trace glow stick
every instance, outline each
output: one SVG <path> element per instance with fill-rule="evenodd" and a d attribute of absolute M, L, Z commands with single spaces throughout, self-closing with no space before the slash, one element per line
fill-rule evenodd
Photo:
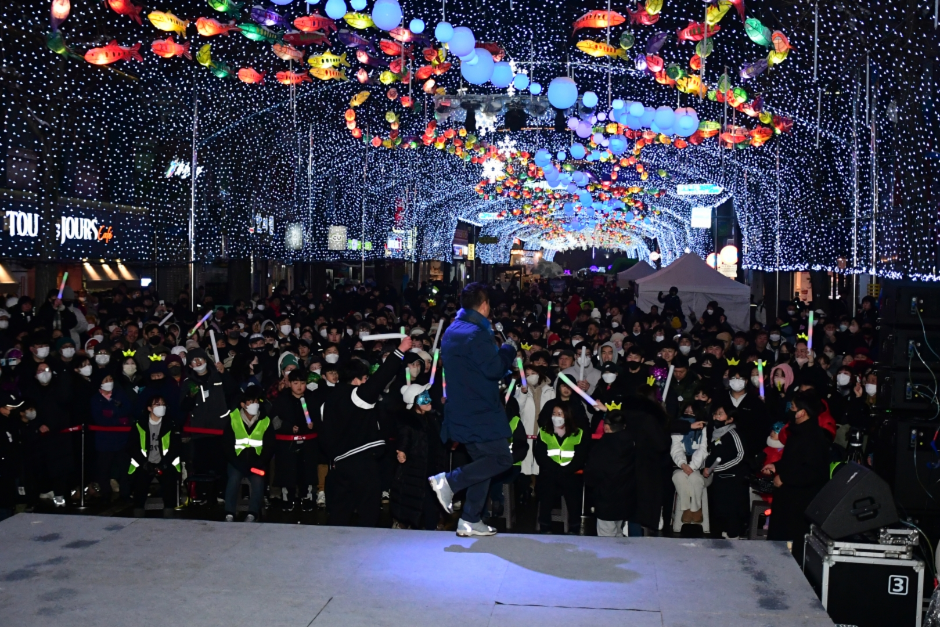
<path fill-rule="evenodd" d="M 308 427 L 312 426 L 312 423 L 304 397 L 302 396 L 300 399 L 302 407 Z"/>
<path fill-rule="evenodd" d="M 707 468 L 710 476 L 714 471 L 714 468 L 718 466 L 722 460 L 720 459 L 722 458 L 718 457 L 712 466 Z"/>
<path fill-rule="evenodd" d="M 401 326 L 400 329 L 400 333 L 402 337 L 406 336 L 406 331 L 405 326 Z"/>
<path fill-rule="evenodd" d="M 572 383 L 564 373 L 559 373 L 559 378 L 583 398 L 587 403 L 593 407 L 597 402 L 584 391 L 576 385 Z"/>
<path fill-rule="evenodd" d="M 252 473 L 261 476 L 265 476 L 265 471 L 256 468 L 252 468 L 250 469 Z"/>
<path fill-rule="evenodd" d="M 548 304 L 547 315 L 547 321 L 546 326 L 549 331 L 551 326 L 551 321 L 552 303 L 550 300 Z"/>
<path fill-rule="evenodd" d="M 446 374 L 444 369 L 442 366 L 442 384 L 443 398 L 445 399 L 447 398 L 446 387 Z"/>
<path fill-rule="evenodd" d="M 761 399 L 764 399 L 765 393 L 764 387 L 763 366 L 763 361 L 758 359 L 757 363 L 760 381 L 759 386 L 759 395 Z"/>
<path fill-rule="evenodd" d="M 504 402 L 507 403 L 510 397 L 515 386 L 515 379 L 511 380 L 511 381 L 506 393 L 505 400 Z"/>
<path fill-rule="evenodd" d="M 674 370 L 674 366 L 670 364 L 669 368 L 666 381 L 663 390 L 662 398 L 664 403 L 666 401 L 668 393 L 671 383 L 673 376 Z"/>
<path fill-rule="evenodd" d="M 430 378 L 429 385 L 433 385 L 435 378 L 436 371 L 438 363 L 440 350 L 435 348 L 433 358 L 431 374 Z"/>
<path fill-rule="evenodd" d="M 195 334 L 200 326 L 212 315 L 211 309 L 195 326 L 187 335 L 188 338 Z"/>
<path fill-rule="evenodd" d="M 443 327 L 443 320 L 439 320 L 438 327 L 434 341 L 432 345 L 432 353 L 437 349 L 439 341 Z"/>
<path fill-rule="evenodd" d="M 517 357 L 516 361 L 518 369 L 519 369 L 521 386 L 524 390 L 527 389 L 527 382 L 523 366 L 522 358 Z"/>
<path fill-rule="evenodd" d="M 216 341 L 214 333 L 214 330 L 210 329 L 209 334 L 210 332 L 210 337 L 212 345 L 214 358 L 216 363 L 220 362 Z"/>
<path fill-rule="evenodd" d="M 66 271 L 63 276 L 61 285 L 60 286 L 58 293 L 58 299 L 61 300 L 63 296 L 64 288 L 65 287 L 68 276 L 68 272 Z"/>
<path fill-rule="evenodd" d="M 813 336 L 814 316 L 814 311 L 810 310 L 808 319 L 807 348 L 810 352 L 812 349 Z"/>
<path fill-rule="evenodd" d="M 584 380 L 584 367 L 583 362 L 586 355 L 586 347 L 582 345 L 582 350 L 580 364 L 580 368 L 579 381 Z"/>
<path fill-rule="evenodd" d="M 382 334 L 364 335 L 360 337 L 360 340 L 364 342 L 385 340 L 392 339 L 403 339 L 407 335 L 398 333 L 386 333 Z"/>
<path fill-rule="evenodd" d="M 163 320 L 162 319 L 158 325 L 158 326 L 162 326 L 174 315 L 171 311 Z"/>
<path fill-rule="evenodd" d="M 411 369 L 406 366 L 406 385 L 411 385 L 411 379 L 410 370 Z"/>

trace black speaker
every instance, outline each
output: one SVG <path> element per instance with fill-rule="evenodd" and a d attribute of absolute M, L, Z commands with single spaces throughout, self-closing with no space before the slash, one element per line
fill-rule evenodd
<path fill-rule="evenodd" d="M 849 462 L 840 469 L 817 495 L 806 510 L 806 516 L 829 537 L 836 540 L 896 523 L 898 517 L 891 491 L 889 485 L 871 470 L 854 462 Z"/>

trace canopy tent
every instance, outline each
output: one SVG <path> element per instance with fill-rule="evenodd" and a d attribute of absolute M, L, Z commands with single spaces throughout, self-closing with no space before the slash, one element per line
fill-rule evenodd
<path fill-rule="evenodd" d="M 724 276 L 706 264 L 702 258 L 693 253 L 687 253 L 671 264 L 657 272 L 637 280 L 637 305 L 646 312 L 653 304 L 662 307 L 658 300 L 658 292 L 666 292 L 672 287 L 676 287 L 686 316 L 690 308 L 698 315 L 705 311 L 708 301 L 716 301 L 724 310 L 729 324 L 736 330 L 747 330 L 750 325 L 750 288 Z"/>
<path fill-rule="evenodd" d="M 629 281 L 635 281 L 655 273 L 657 271 L 650 264 L 643 260 L 640 261 L 629 268 L 617 274 L 617 286 L 622 289 L 629 287 Z"/>

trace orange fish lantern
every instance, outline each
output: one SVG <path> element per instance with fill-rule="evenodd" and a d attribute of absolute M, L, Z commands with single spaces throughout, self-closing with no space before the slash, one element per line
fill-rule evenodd
<path fill-rule="evenodd" d="M 406 47 L 397 42 L 389 40 L 380 40 L 379 45 L 380 49 L 386 54 L 390 56 L 401 56 L 404 52 L 404 56 L 410 59 L 413 58 L 412 46 L 408 46 Z"/>
<path fill-rule="evenodd" d="M 573 25 L 573 34 L 579 30 L 585 28 L 604 28 L 617 26 L 624 23 L 626 19 L 624 16 L 614 11 L 599 10 L 595 11 L 591 11 L 576 20 Z"/>
<path fill-rule="evenodd" d="M 418 80 L 425 80 L 431 77 L 434 73 L 434 67 L 429 65 L 419 68 L 415 73 L 415 78 Z"/>
<path fill-rule="evenodd" d="M 250 67 L 240 69 L 237 74 L 238 79 L 247 84 L 263 84 L 265 72 L 260 73 Z"/>
<path fill-rule="evenodd" d="M 152 43 L 152 51 L 157 55 L 163 58 L 170 58 L 178 56 L 183 56 L 188 59 L 192 59 L 190 52 L 189 54 L 190 42 L 183 44 L 177 44 L 171 35 L 165 40 L 157 40 Z"/>
<path fill-rule="evenodd" d="M 403 65 L 401 58 L 396 58 L 389 63 L 389 69 L 392 73 L 397 74 L 401 74 Z"/>
<path fill-rule="evenodd" d="M 737 144 L 741 143 L 748 140 L 748 130 L 742 127 L 734 125 L 727 125 L 725 131 L 720 135 L 719 139 L 728 147 L 732 147 Z"/>
<path fill-rule="evenodd" d="M 751 138 L 750 141 L 750 145 L 754 147 L 759 147 L 766 143 L 772 136 L 773 132 L 770 128 L 764 127 L 760 127 L 753 129 L 750 133 Z"/>
<path fill-rule="evenodd" d="M 306 82 L 312 82 L 312 78 L 306 73 L 298 73 L 287 71 L 283 71 L 276 73 L 276 80 L 283 85 L 297 85 Z"/>
<path fill-rule="evenodd" d="M 56 31 L 61 23 L 67 19 L 70 13 L 71 7 L 70 0 L 53 0 L 51 7 L 51 22 L 52 30 Z"/>
<path fill-rule="evenodd" d="M 347 122 L 354 121 L 355 121 L 356 117 L 356 114 L 354 110 L 350 108 L 345 111 L 344 117 Z"/>
<path fill-rule="evenodd" d="M 664 62 L 662 58 L 657 55 L 646 55 L 647 69 L 654 74 L 659 72 L 664 69 Z"/>
<path fill-rule="evenodd" d="M 376 136 L 377 137 L 373 137 L 371 141 L 371 145 L 376 148 L 381 146 L 382 142 L 381 138 Z"/>
<path fill-rule="evenodd" d="M 293 22 L 295 28 L 304 32 L 311 32 L 324 29 L 328 32 L 337 30 L 334 20 L 323 16 L 316 12 L 314 14 L 297 18 Z"/>
<path fill-rule="evenodd" d="M 293 61 L 297 63 L 303 62 L 304 52 L 286 44 L 274 43 L 272 49 L 275 55 L 282 60 L 287 61 Z"/>
<path fill-rule="evenodd" d="M 359 128 L 354 128 L 356 129 L 352 129 L 351 133 L 353 137 L 357 139 L 361 139 L 362 135 L 362 130 Z"/>
<path fill-rule="evenodd" d="M 667 74 L 665 70 L 660 70 L 655 73 L 655 80 L 659 83 L 668 86 L 676 85 L 676 81 L 670 78 Z"/>
<path fill-rule="evenodd" d="M 780 31 L 774 31 L 771 38 L 772 44 L 775 52 L 782 54 L 792 49 L 787 37 Z"/>
<path fill-rule="evenodd" d="M 627 10 L 630 20 L 632 24 L 638 24 L 646 26 L 654 24 L 660 19 L 660 13 L 651 14 L 646 10 L 646 6 L 642 3 L 639 3 L 636 11 Z"/>
<path fill-rule="evenodd" d="M 412 97 L 407 95 L 400 98 L 401 105 L 407 108 L 411 108 L 414 104 L 414 101 Z"/>
<path fill-rule="evenodd" d="M 201 17 L 196 20 L 197 32 L 201 35 L 207 37 L 222 35 L 228 36 L 230 32 L 242 32 L 233 20 L 227 24 L 223 24 L 214 19 Z"/>
<path fill-rule="evenodd" d="M 679 41 L 693 41 L 697 42 L 702 40 L 706 35 L 706 26 L 702 23 L 690 21 L 688 27 L 677 30 L 677 36 Z M 720 25 L 716 25 L 707 27 L 707 37 L 713 37 L 720 29 Z"/>
<path fill-rule="evenodd" d="M 702 58 L 698 54 L 694 54 L 691 58 L 689 64 L 690 68 L 695 71 L 701 70 L 702 64 Z"/>
<path fill-rule="evenodd" d="M 85 53 L 84 57 L 87 62 L 97 65 L 107 65 L 122 60 L 135 60 L 143 63 L 143 59 L 139 52 L 141 44 L 137 43 L 130 47 L 120 47 L 114 39 L 108 45 L 103 47 L 90 49 Z"/>
<path fill-rule="evenodd" d="M 436 82 L 432 79 L 428 79 L 424 84 L 422 88 L 423 91 L 428 94 L 433 94 Z"/>
<path fill-rule="evenodd" d="M 681 138 L 677 138 L 673 143 L 674 144 L 672 145 L 678 149 L 683 149 L 687 147 L 689 145 L 687 141 Z"/>
<path fill-rule="evenodd" d="M 129 0 L 107 0 L 109 7 L 114 11 L 120 15 L 125 15 L 129 17 L 139 25 L 142 25 L 142 19 L 140 15 L 142 11 L 142 7 L 135 5 Z"/>

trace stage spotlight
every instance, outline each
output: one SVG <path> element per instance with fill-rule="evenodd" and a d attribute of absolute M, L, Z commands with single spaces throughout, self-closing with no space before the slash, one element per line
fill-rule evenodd
<path fill-rule="evenodd" d="M 554 129 L 557 132 L 563 133 L 568 131 L 567 122 L 565 111 L 555 108 Z"/>
<path fill-rule="evenodd" d="M 508 109 L 505 115 L 505 124 L 509 131 L 514 132 L 521 131 L 528 123 L 528 116 L 523 109 L 514 109 Z"/>

